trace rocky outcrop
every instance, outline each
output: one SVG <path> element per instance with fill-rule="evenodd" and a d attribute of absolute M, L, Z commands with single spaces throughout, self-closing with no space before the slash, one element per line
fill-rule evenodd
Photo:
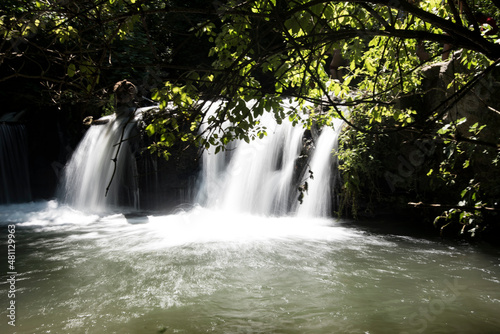
<path fill-rule="evenodd" d="M 423 84 L 423 109 L 433 111 L 442 117 L 445 122 L 451 122 L 464 117 L 468 120 L 458 127 L 460 135 L 465 138 L 470 137 L 469 130 L 470 126 L 477 123 L 486 125 L 477 138 L 486 144 L 497 145 L 500 135 L 500 106 L 500 86 L 500 68 L 496 67 L 484 75 L 478 74 L 472 84 L 462 87 L 452 81 L 457 74 L 466 73 L 458 58 L 453 58 L 451 61 L 436 63 L 426 67 L 423 72 L 424 77 Z"/>

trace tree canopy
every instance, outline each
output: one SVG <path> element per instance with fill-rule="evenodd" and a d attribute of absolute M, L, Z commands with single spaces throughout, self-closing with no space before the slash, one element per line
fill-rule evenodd
<path fill-rule="evenodd" d="M 226 108 L 210 125 L 217 126 L 226 119 L 244 129 L 244 134 L 236 128 L 227 130 L 227 141 L 235 137 L 244 137 L 255 124 L 255 117 L 266 111 L 273 111 L 279 120 L 288 117 L 298 120 L 299 116 L 293 111 L 284 111 L 279 105 L 282 97 L 293 97 L 302 102 L 325 105 L 325 97 L 330 108 L 327 113 L 309 113 L 304 121 L 310 125 L 312 120 L 343 116 L 336 105 L 362 106 L 375 123 L 385 115 L 393 116 L 399 126 L 406 126 L 413 121 L 411 108 L 404 110 L 392 108 L 399 98 L 417 93 L 422 79 L 421 71 L 427 63 L 440 60 L 445 45 L 462 52 L 460 61 L 471 71 L 456 80 L 457 89 L 467 89 L 467 84 L 497 64 L 500 52 L 495 29 L 478 16 L 498 17 L 498 1 L 287 1 L 275 0 L 192 2 L 171 1 L 101 0 L 75 2 L 46 0 L 21 2 L 7 1 L 0 17 L 2 82 L 17 78 L 33 79 L 44 84 L 55 103 L 65 99 L 102 100 L 108 93 L 112 83 L 126 76 L 147 90 L 154 91 L 153 97 L 166 107 L 167 101 L 190 106 L 201 98 L 227 100 Z M 335 52 L 340 53 L 341 80 L 331 80 L 327 62 Z M 252 99 L 258 100 L 251 113 L 245 103 Z M 432 121 L 441 110 L 435 110 L 426 117 Z M 420 47 L 426 54 L 425 59 L 417 55 Z M 192 120 L 198 122 L 200 118 L 192 117 L 194 110 L 189 110 Z M 332 92 L 338 101 L 331 100 Z"/>

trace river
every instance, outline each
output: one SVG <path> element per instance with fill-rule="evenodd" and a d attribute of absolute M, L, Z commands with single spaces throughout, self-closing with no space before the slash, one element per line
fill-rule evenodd
<path fill-rule="evenodd" d="M 222 211 L 195 206 L 167 215 L 148 213 L 88 214 L 54 201 L 0 206 L 2 279 L 0 290 L 2 305 L 0 315 L 1 333 L 309 333 L 497 333 L 500 329 L 500 252 L 494 249 L 431 238 L 416 238 L 404 233 L 382 234 L 346 221 L 324 218 L 275 217 Z M 9 225 L 15 225 L 15 297 L 7 298 L 11 286 L 7 281 L 7 237 Z M 9 300 L 15 300 L 15 327 L 8 324 Z"/>

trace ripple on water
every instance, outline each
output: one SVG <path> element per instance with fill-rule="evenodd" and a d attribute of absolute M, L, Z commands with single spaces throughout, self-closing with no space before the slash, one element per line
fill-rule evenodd
<path fill-rule="evenodd" d="M 492 332 L 500 327 L 497 314 L 500 303 L 500 269 L 497 256 L 485 254 L 473 247 L 460 248 L 441 243 L 405 237 L 383 236 L 341 226 L 334 220 L 285 218 L 230 214 L 199 208 L 173 215 L 157 216 L 113 214 L 97 216 L 76 211 L 53 202 L 23 206 L 0 207 L 0 217 L 17 222 L 22 243 L 16 256 L 20 267 L 18 304 L 23 315 L 23 331 L 27 333 L 84 332 L 90 328 L 93 333 L 193 332 L 212 331 L 217 333 L 238 332 L 324 333 L 339 332 L 419 332 L 424 312 L 432 312 L 434 321 L 427 321 L 426 330 L 432 332 Z M 6 284 L 0 284 L 0 294 L 5 292 Z"/>

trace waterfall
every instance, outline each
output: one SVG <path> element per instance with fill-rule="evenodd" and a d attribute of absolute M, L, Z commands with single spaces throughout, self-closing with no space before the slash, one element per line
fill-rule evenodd
<path fill-rule="evenodd" d="M 61 186 L 61 194 L 62 200 L 76 208 L 97 212 L 124 206 L 137 209 L 139 200 L 137 178 L 137 167 L 130 140 L 136 128 L 136 121 L 140 116 L 142 109 L 136 111 L 135 119 L 130 120 L 129 116 L 120 116 L 112 115 L 101 118 L 102 121 L 109 121 L 105 124 L 91 126 L 78 146 L 64 170 Z M 116 157 L 116 163 L 112 160 Z"/>
<path fill-rule="evenodd" d="M 330 215 L 332 211 L 332 189 L 337 176 L 333 151 L 336 147 L 342 121 L 333 121 L 333 127 L 324 127 L 310 151 L 304 157 L 305 128 L 300 125 L 295 126 L 287 119 L 278 124 L 271 113 L 266 113 L 259 118 L 260 124 L 266 128 L 267 137 L 247 142 L 241 140 L 232 142 L 225 151 L 215 154 L 215 147 L 204 150 L 202 170 L 197 190 L 196 202 L 208 208 L 230 212 L 280 216 L 287 215 L 295 215 L 313 217 L 322 217 Z M 61 186 L 61 199 L 74 207 L 97 212 L 124 206 L 139 209 L 139 194 L 150 202 L 158 195 L 156 191 L 149 193 L 139 188 L 137 161 L 129 139 L 135 135 L 136 123 L 143 110 L 139 109 L 133 121 L 129 122 L 128 117 L 106 116 L 107 124 L 91 126 L 78 146 L 64 170 Z M 159 175 L 153 174 L 145 180 L 144 184 L 153 190 L 161 188 Z M 303 205 L 298 205 L 299 185 L 308 182 L 308 191 L 304 194 Z M 211 103 L 207 113 L 214 113 L 221 107 L 223 102 Z M 141 170 L 157 169 L 154 164 L 149 166 L 148 161 L 142 161 Z M 310 169 L 314 178 L 307 179 Z M 121 149 L 114 163 L 117 148 Z"/>
<path fill-rule="evenodd" d="M 288 212 L 290 208 L 290 196 L 295 162 L 300 153 L 304 129 L 300 127 L 293 127 L 290 122 L 285 121 L 279 127 L 269 114 L 260 121 L 267 127 L 268 135 L 260 140 L 255 140 L 248 143 L 242 141 L 236 142 L 230 152 L 232 156 L 220 180 L 220 189 L 211 194 L 208 205 L 228 211 L 249 212 L 263 214 L 280 214 Z M 213 156 L 216 167 L 222 164 L 220 159 L 226 159 L 221 154 L 221 157 Z"/>
<path fill-rule="evenodd" d="M 1 184 L 0 197 L 0 203 L 26 202 L 31 200 L 31 195 L 28 160 L 28 150 L 27 137 L 24 125 L 11 123 L 0 123 L 0 180 Z"/>
<path fill-rule="evenodd" d="M 338 139 L 343 123 L 341 119 L 335 119 L 333 123 L 332 127 L 327 126 L 323 128 L 315 146 L 314 152 L 310 158 L 308 165 L 314 176 L 308 180 L 308 187 L 307 194 L 304 196 L 303 203 L 297 206 L 297 215 L 304 216 L 326 217 L 332 212 L 333 206 L 332 189 L 334 189 L 339 176 L 337 172 L 337 159 L 333 152 L 338 149 Z"/>
<path fill-rule="evenodd" d="M 279 125 L 270 114 L 264 114 L 259 121 L 267 128 L 267 136 L 262 139 L 249 142 L 236 141 L 224 152 L 216 154 L 212 147 L 203 153 L 203 168 L 198 200 L 206 206 L 227 211 L 244 212 L 266 215 L 282 215 L 293 214 L 315 217 L 330 215 L 332 208 L 332 198 L 331 189 L 337 174 L 333 173 L 335 162 L 332 151 L 336 146 L 342 123 L 340 120 L 335 120 L 332 128 L 324 127 L 306 167 L 313 171 L 314 179 L 308 180 L 309 188 L 305 195 L 303 205 L 298 205 L 298 186 L 301 178 L 308 173 L 298 161 L 302 150 L 305 130 L 301 125 L 295 126 L 286 119 Z"/>

